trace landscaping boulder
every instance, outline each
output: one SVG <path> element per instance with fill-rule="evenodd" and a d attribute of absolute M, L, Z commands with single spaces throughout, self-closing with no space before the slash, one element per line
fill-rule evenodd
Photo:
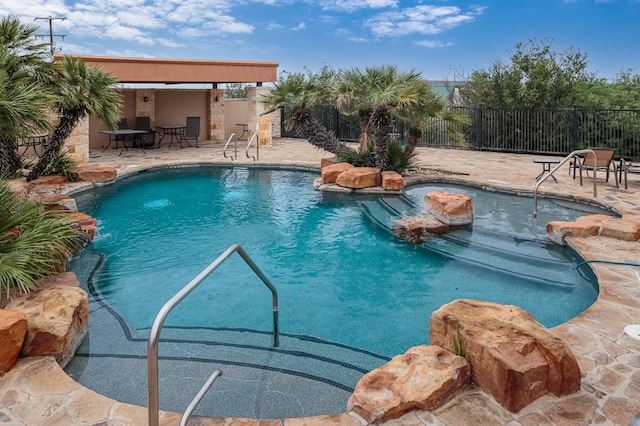
<path fill-rule="evenodd" d="M 539 397 L 551 393 L 558 396 L 574 393 L 580 389 L 581 373 L 575 357 L 567 345 L 560 339 L 539 323 L 528 313 L 519 307 L 489 302 L 463 299 L 454 301 L 443 306 L 432 314 L 429 331 L 431 344 L 449 348 L 456 342 L 465 348 L 465 356 L 471 365 L 473 382 L 489 393 L 499 402 L 512 412 L 517 412 Z"/>
<path fill-rule="evenodd" d="M 460 389 L 470 382 L 470 369 L 467 360 L 437 346 L 424 345 L 411 348 L 405 354 L 396 356 L 387 364 L 366 374 L 357 384 L 353 393 L 349 399 L 347 410 L 358 414 L 370 423 L 378 423 L 401 417 L 405 413 L 412 410 L 428 410 L 436 408 L 448 401 Z"/>
<path fill-rule="evenodd" d="M 424 196 L 425 206 L 425 210 L 447 225 L 466 225 L 473 223 L 473 206 L 471 198 L 467 195 L 461 194 L 453 194 L 442 191 L 429 192 Z"/>
<path fill-rule="evenodd" d="M 84 213 L 80 212 L 68 212 L 64 214 L 64 218 L 70 221 L 75 222 L 75 225 L 85 233 L 87 238 L 87 243 L 94 240 L 95 236 L 97 221 L 96 219 Z"/>
<path fill-rule="evenodd" d="M 24 314 L 28 322 L 28 328 L 21 355 L 25 357 L 32 356 L 53 356 L 63 368 L 72 358 L 77 348 L 85 337 L 88 330 L 88 297 L 86 292 L 78 287 L 63 285 L 55 285 L 18 296 L 6 305 L 6 309 Z"/>
<path fill-rule="evenodd" d="M 66 195 L 56 195 L 52 196 L 39 197 L 35 198 L 34 197 L 34 201 L 50 210 L 67 211 L 77 211 L 77 205 L 75 200 L 73 197 Z"/>
<path fill-rule="evenodd" d="M 117 176 L 117 172 L 115 168 L 106 166 L 81 166 L 72 169 L 71 172 L 77 174 L 78 180 L 90 182 L 95 183 L 103 183 L 110 182 L 115 180 Z"/>
<path fill-rule="evenodd" d="M 336 184 L 343 187 L 357 189 L 375 187 L 381 185 L 381 173 L 379 168 L 369 167 L 353 167 L 339 174 L 336 180 Z"/>
<path fill-rule="evenodd" d="M 394 220 L 392 223 L 392 229 L 395 235 L 403 239 L 412 244 L 419 244 L 429 240 L 435 235 L 438 235 L 449 231 L 450 227 L 448 225 L 441 222 L 433 216 L 423 215 L 418 215 Z"/>
<path fill-rule="evenodd" d="M 12 368 L 15 363 L 22 348 L 28 325 L 26 316 L 22 313 L 9 310 L 0 309 L 0 377 Z"/>
<path fill-rule="evenodd" d="M 385 171 L 381 173 L 382 188 L 386 190 L 402 191 L 404 185 L 404 181 L 402 176 L 398 173 L 393 171 Z"/>
<path fill-rule="evenodd" d="M 342 162 L 328 165 L 322 168 L 321 172 L 322 180 L 323 184 L 335 183 L 337 178 L 341 173 L 354 167 L 351 163 Z"/>
<path fill-rule="evenodd" d="M 553 242 L 559 245 L 566 245 L 565 237 L 569 236 L 582 238 L 600 235 L 604 223 L 613 219 L 611 216 L 602 214 L 595 214 L 593 215 L 581 216 L 572 222 L 560 221 L 552 221 L 547 223 L 546 228 L 548 238 Z"/>

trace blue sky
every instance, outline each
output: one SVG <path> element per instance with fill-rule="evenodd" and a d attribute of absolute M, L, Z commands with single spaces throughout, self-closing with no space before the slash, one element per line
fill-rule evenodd
<path fill-rule="evenodd" d="M 49 34 L 49 22 L 35 17 L 65 17 L 65 21 L 53 20 L 54 33 L 67 35 L 54 40 L 61 53 L 137 57 L 239 60 L 279 62 L 279 72 L 316 71 L 326 64 L 336 69 L 387 64 L 397 65 L 402 69 L 416 68 L 429 80 L 454 80 L 463 78 L 475 70 L 489 68 L 497 59 L 507 63 L 515 44 L 533 39 L 548 40 L 555 51 L 560 52 L 572 47 L 588 55 L 589 70 L 604 78 L 613 78 L 620 70 L 629 68 L 640 74 L 640 0 L 481 0 L 474 2 L 451 0 L 409 1 L 387 0 L 322 0 L 316 1 L 264 0 L 0 0 L 0 11 L 3 16 L 13 14 L 24 21 L 40 25 L 42 34 Z"/>

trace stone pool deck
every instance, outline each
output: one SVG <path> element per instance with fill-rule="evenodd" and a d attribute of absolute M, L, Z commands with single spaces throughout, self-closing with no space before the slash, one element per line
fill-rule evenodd
<path fill-rule="evenodd" d="M 515 414 L 504 409 L 490 396 L 472 385 L 443 406 L 430 412 L 420 411 L 412 412 L 385 425 L 586 425 L 628 425 L 640 411 L 640 342 L 626 335 L 622 329 L 629 324 L 640 324 L 640 267 L 594 262 L 592 266 L 600 282 L 600 297 L 588 310 L 566 323 L 553 328 L 554 332 L 567 342 L 576 356 L 582 372 L 581 390 L 577 393 L 559 398 L 548 394 Z M 52 358 L 21 358 L 16 366 L 0 379 L 0 425 L 147 425 L 147 408 L 117 402 L 84 388 L 69 378 Z M 531 193 L 542 166 L 532 162 L 537 156 L 426 148 L 419 148 L 421 172 L 410 178 L 416 180 L 434 179 L 482 185 L 511 191 Z M 162 148 L 144 153 L 138 149 L 126 151 L 119 158 L 117 150 L 92 150 L 89 164 L 114 166 L 120 175 L 162 165 L 219 163 L 228 164 L 254 164 L 250 159 L 231 160 L 222 156 L 222 143 L 204 142 L 200 148 Z M 587 178 L 583 187 L 569 176 L 566 165 L 556 173 L 558 184 L 549 178 L 540 186 L 540 193 L 590 200 L 612 207 L 628 219 L 640 222 L 640 176 L 630 174 L 629 189 L 616 188 L 612 180 L 598 179 L 598 196 L 594 200 L 592 180 Z M 611 262 L 640 263 L 640 244 L 603 237 L 591 237 L 582 239 L 570 238 L 569 242 L 587 260 L 603 260 Z M 273 146 L 260 149 L 259 165 L 275 164 L 319 168 L 320 158 L 329 156 L 301 140 L 280 139 L 274 141 Z M 312 418 L 263 420 L 247 419 L 193 418 L 189 425 L 257 425 L 266 426 L 363 425 L 357 416 L 346 413 Z M 179 414 L 162 412 L 161 425 L 179 425 Z"/>

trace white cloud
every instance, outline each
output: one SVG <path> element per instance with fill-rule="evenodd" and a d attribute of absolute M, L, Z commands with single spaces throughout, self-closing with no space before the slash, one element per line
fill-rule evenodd
<path fill-rule="evenodd" d="M 444 43 L 440 41 L 435 40 L 420 40 L 422 41 L 417 41 L 413 42 L 413 44 L 419 46 L 429 48 L 439 48 L 446 47 L 452 45 L 452 43 Z"/>
<path fill-rule="evenodd" d="M 334 10 L 350 12 L 363 9 L 394 8 L 398 6 L 398 0 L 324 0 L 320 2 L 324 10 Z"/>
<path fill-rule="evenodd" d="M 401 36 L 411 34 L 420 34 L 431 35 L 440 33 L 447 29 L 450 29 L 475 19 L 473 15 L 469 13 L 462 13 L 460 8 L 453 6 L 420 5 L 415 7 L 381 13 L 367 21 L 365 25 L 371 30 L 374 35 L 382 37 L 387 36 Z M 482 13 L 483 8 L 474 8 L 474 14 Z"/>
<path fill-rule="evenodd" d="M 297 31 L 302 30 L 306 28 L 306 24 L 303 22 L 301 23 L 297 26 L 292 29 L 295 31 Z"/>

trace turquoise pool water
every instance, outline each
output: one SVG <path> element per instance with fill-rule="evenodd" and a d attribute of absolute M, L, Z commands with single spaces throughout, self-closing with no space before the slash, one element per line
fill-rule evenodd
<path fill-rule="evenodd" d="M 317 192 L 311 186 L 318 172 L 277 169 L 204 166 L 147 171 L 76 196 L 79 209 L 99 219 L 97 239 L 70 265 L 101 303 L 93 303 L 90 315 L 102 315 L 106 309 L 117 314 L 121 326 L 143 341 L 161 305 L 232 244 L 239 243 L 278 289 L 280 304 L 280 330 L 292 338 L 292 343 L 324 341 L 321 356 L 355 364 L 346 354 L 332 354 L 332 348 L 351 348 L 377 356 L 343 386 L 347 393 L 361 374 L 415 345 L 428 343 L 428 321 L 432 312 L 455 298 L 474 298 L 522 306 L 548 327 L 567 321 L 591 305 L 597 299 L 597 287 L 588 266 L 574 268 L 581 259 L 570 249 L 547 243 L 543 226 L 550 220 L 571 220 L 585 213 L 582 206 L 541 199 L 537 220 L 532 217 L 532 199 L 449 185 L 422 185 L 409 188 L 405 197 L 380 197 Z M 165 323 L 169 330 L 191 327 L 221 331 L 232 344 L 269 347 L 272 320 L 270 293 L 238 256 L 233 256 L 171 313 Z M 470 194 L 474 201 L 475 224 L 417 247 L 398 239 L 389 230 L 392 218 L 421 212 L 423 193 L 438 189 Z M 100 342 L 101 326 L 92 321 L 88 342 L 79 350 L 84 358 L 91 358 L 92 350 L 108 352 Z M 84 360 L 76 360 L 70 371 L 77 380 L 89 379 Z M 327 413 L 324 409 L 273 414 L 281 417 Z M 325 377 L 323 371 L 302 372 L 295 367 L 293 375 L 314 374 Z M 248 363 L 237 352 L 228 358 Z M 295 347 L 295 351 L 310 353 L 315 349 Z M 244 412 L 231 410 L 231 414 L 245 416 Z M 115 397 L 122 396 L 123 391 L 113 390 Z"/>

